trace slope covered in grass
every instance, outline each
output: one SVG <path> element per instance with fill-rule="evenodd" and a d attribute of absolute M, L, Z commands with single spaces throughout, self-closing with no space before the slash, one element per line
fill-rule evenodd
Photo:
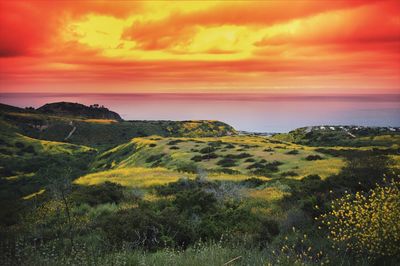
<path fill-rule="evenodd" d="M 24 135 L 39 139 L 55 141 L 60 141 L 104 149 L 106 149 L 129 141 L 132 137 L 141 137 L 153 135 L 191 137 L 222 136 L 236 134 L 236 131 L 230 126 L 222 122 L 209 120 L 193 121 L 119 121 L 111 119 L 102 119 L 84 118 L 76 116 L 62 116 L 55 114 L 45 114 L 33 111 L 26 111 L 22 109 L 18 109 L 8 108 L 4 108 L 0 110 L 0 120 L 20 133 Z"/>
<path fill-rule="evenodd" d="M 373 146 L 394 147 L 392 146 L 400 147 L 400 128 L 384 127 L 371 127 L 349 126 L 315 126 L 313 127 L 304 127 L 296 129 L 287 133 L 277 134 L 272 137 L 275 139 L 284 141 L 288 141 L 300 144 L 314 146 L 339 146 L 356 147 Z"/>
<path fill-rule="evenodd" d="M 120 169 L 128 167 L 143 167 L 152 168 L 161 166 L 175 171 L 195 173 L 201 170 L 211 173 L 240 174 L 249 176 L 278 177 L 288 177 L 298 179 L 308 175 L 317 174 L 323 178 L 336 173 L 344 166 L 344 160 L 339 158 L 317 152 L 315 148 L 279 141 L 264 137 L 236 136 L 214 138 L 167 138 L 155 137 L 137 138 L 98 155 L 92 166 L 93 171 L 113 169 Z"/>
<path fill-rule="evenodd" d="M 18 211 L 24 207 L 23 203 L 24 199 L 31 199 L 30 195 L 33 195 L 38 192 L 43 193 L 43 189 L 49 184 L 49 172 L 45 172 L 49 167 L 60 168 L 69 168 L 78 175 L 86 171 L 87 165 L 96 153 L 94 149 L 84 146 L 66 143 L 41 140 L 36 139 L 19 134 L 5 128 L 0 134 L 0 219 L 3 223 L 14 222 L 18 215 Z"/>

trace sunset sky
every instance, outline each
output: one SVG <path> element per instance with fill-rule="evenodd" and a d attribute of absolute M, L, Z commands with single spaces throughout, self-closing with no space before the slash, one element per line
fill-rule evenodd
<path fill-rule="evenodd" d="M 216 92 L 312 94 L 351 94 L 400 93 L 400 1 L 291 1 L 179 1 L 175 2 L 153 1 L 0 1 L 0 92 L 101 92 L 105 93 L 166 92 L 190 93 L 195 92 Z"/>

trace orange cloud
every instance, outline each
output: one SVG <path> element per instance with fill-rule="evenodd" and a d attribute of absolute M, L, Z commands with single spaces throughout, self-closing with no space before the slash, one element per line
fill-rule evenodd
<path fill-rule="evenodd" d="M 255 1 L 185 2 L 85 1 L 2 1 L 0 5 L 0 91 L 73 90 L 107 92 L 112 85 L 113 92 L 147 91 L 151 90 L 160 91 L 308 91 L 316 93 L 331 93 L 333 89 L 339 92 L 399 92 L 400 80 L 400 5 L 398 1 Z"/>

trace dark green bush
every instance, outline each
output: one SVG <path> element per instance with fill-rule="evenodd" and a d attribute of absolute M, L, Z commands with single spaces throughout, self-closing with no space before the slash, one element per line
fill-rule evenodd
<path fill-rule="evenodd" d="M 225 158 L 236 159 L 241 159 L 245 158 L 252 157 L 252 155 L 248 153 L 242 153 L 238 154 L 229 154 L 225 155 Z"/>
<path fill-rule="evenodd" d="M 205 147 L 199 150 L 199 152 L 203 154 L 215 152 L 216 150 L 216 148 L 211 146 L 206 146 L 208 147 Z"/>
<path fill-rule="evenodd" d="M 124 190 L 122 186 L 118 184 L 106 181 L 108 182 L 102 183 L 104 184 L 89 186 L 80 186 L 75 189 L 71 194 L 71 198 L 74 202 L 78 204 L 82 204 L 86 203 L 92 206 L 100 204 L 109 203 L 118 203 L 122 201 L 124 197 L 123 190 Z"/>
<path fill-rule="evenodd" d="M 254 177 L 250 178 L 249 178 L 240 182 L 240 184 L 241 184 L 247 187 L 252 188 L 260 186 L 265 184 L 266 182 L 267 181 Z"/>
<path fill-rule="evenodd" d="M 148 163 L 154 162 L 162 159 L 165 155 L 166 154 L 161 153 L 159 154 L 152 155 L 147 158 L 145 162 Z"/>
<path fill-rule="evenodd" d="M 324 158 L 319 155 L 308 155 L 305 159 L 309 161 L 320 160 L 321 160 Z"/>
<path fill-rule="evenodd" d="M 281 173 L 281 176 L 284 177 L 291 177 L 298 176 L 298 173 L 297 173 L 293 171 L 289 171 Z"/>
<path fill-rule="evenodd" d="M 184 142 L 183 140 L 177 139 L 176 140 L 172 140 L 167 143 L 167 145 L 175 145 L 179 143 Z"/>
<path fill-rule="evenodd" d="M 236 165 L 235 160 L 230 158 L 224 158 L 220 160 L 217 163 L 217 165 L 219 165 L 223 167 L 231 167 Z"/>

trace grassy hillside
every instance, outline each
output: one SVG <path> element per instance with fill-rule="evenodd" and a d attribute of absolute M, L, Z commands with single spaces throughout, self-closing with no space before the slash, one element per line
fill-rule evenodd
<path fill-rule="evenodd" d="M 91 168 L 96 171 L 112 169 L 120 169 L 130 167 L 161 167 L 180 172 L 197 173 L 200 169 L 210 173 L 240 174 L 249 176 L 276 177 L 285 177 L 300 179 L 305 176 L 314 174 L 319 175 L 323 178 L 336 173 L 345 165 L 343 159 L 320 153 L 313 148 L 285 142 L 277 141 L 266 137 L 232 136 L 231 137 L 209 138 L 167 138 L 155 137 L 137 138 L 98 155 Z"/>
<path fill-rule="evenodd" d="M 43 189 L 51 182 L 49 173 L 45 171 L 50 167 L 57 168 L 64 168 L 68 167 L 77 175 L 84 173 L 88 164 L 95 154 L 95 150 L 89 147 L 72 144 L 59 142 L 40 140 L 28 137 L 6 129 L 0 133 L 0 210 L 0 220 L 4 223 L 11 223 L 17 219 L 18 214 L 18 210 L 22 211 L 24 204 L 24 199 L 28 199 L 37 192 L 44 193 Z"/>
<path fill-rule="evenodd" d="M 305 127 L 296 129 L 287 133 L 277 134 L 273 136 L 274 139 L 292 142 L 305 145 L 314 146 L 345 146 L 352 147 L 375 146 L 381 146 L 390 147 L 394 145 L 398 147 L 400 144 L 400 128 L 380 127 L 370 127 L 348 126 L 315 126 L 313 127 Z"/>
<path fill-rule="evenodd" d="M 217 121 L 119 121 L 108 119 L 86 119 L 78 117 L 52 115 L 20 110 L 19 112 L 14 111 L 7 111 L 11 109 L 6 107 L 6 111 L 0 111 L 0 121 L 15 129 L 20 133 L 24 135 L 39 139 L 55 141 L 61 141 L 81 145 L 105 149 L 124 143 L 135 137 L 140 137 L 153 135 L 166 136 L 199 137 L 232 135 L 237 133 L 232 127 L 224 123 Z"/>
<path fill-rule="evenodd" d="M 120 121 L 105 119 L 52 115 L 0 105 L 0 265 L 11 265 L 220 265 L 396 265 L 400 258 L 398 217 L 400 213 L 400 155 L 400 148 L 397 129 L 337 129 L 305 128 L 272 137 L 239 135 L 229 125 L 216 121 Z M 369 247 L 363 243 L 375 243 Z"/>

